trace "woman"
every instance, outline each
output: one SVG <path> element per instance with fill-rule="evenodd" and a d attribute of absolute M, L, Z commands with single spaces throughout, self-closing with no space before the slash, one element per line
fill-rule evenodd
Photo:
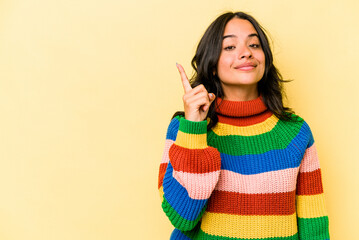
<path fill-rule="evenodd" d="M 184 112 L 176 113 L 168 128 L 165 149 L 159 172 L 159 189 L 162 200 L 162 208 L 175 228 L 170 239 L 299 239 L 322 240 L 329 239 L 328 218 L 325 208 L 320 166 L 312 133 L 307 123 L 288 108 L 283 106 L 281 85 L 284 81 L 273 64 L 273 59 L 267 38 L 262 28 L 254 18 L 242 12 L 228 12 L 218 17 L 208 28 L 202 38 L 191 64 L 195 70 L 194 82 L 190 84 L 182 66 L 177 64 L 184 90 Z"/>

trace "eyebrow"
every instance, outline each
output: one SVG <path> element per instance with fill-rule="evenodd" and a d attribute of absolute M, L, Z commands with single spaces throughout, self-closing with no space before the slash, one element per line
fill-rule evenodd
<path fill-rule="evenodd" d="M 226 35 L 222 37 L 222 39 L 229 38 L 237 38 L 237 36 L 233 34 L 229 35 Z M 249 34 L 248 37 L 249 38 L 255 37 L 259 38 L 258 34 L 256 33 L 251 33 L 253 34 Z"/>

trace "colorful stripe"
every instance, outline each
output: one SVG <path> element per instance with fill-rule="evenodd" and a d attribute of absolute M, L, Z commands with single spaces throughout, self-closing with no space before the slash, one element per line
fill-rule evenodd
<path fill-rule="evenodd" d="M 328 232 L 329 227 L 329 223 L 328 216 L 322 216 L 324 217 L 314 218 L 298 218 L 297 220 L 298 224 L 298 228 L 300 240 L 324 240 L 324 239 L 328 240 L 330 239 L 329 230 Z"/>
<path fill-rule="evenodd" d="M 297 195 L 296 197 L 297 207 L 297 211 L 298 217 L 303 218 L 315 218 L 325 216 L 327 215 L 325 204 L 324 195 L 323 193 L 321 194 L 305 196 Z"/>
<path fill-rule="evenodd" d="M 221 161 L 220 156 L 218 152 L 215 148 L 209 147 L 205 149 L 189 149 L 178 146 L 175 143 L 170 149 L 169 153 L 169 157 L 172 165 L 175 170 L 184 172 L 193 173 L 205 173 L 220 170 L 221 166 Z"/>
<path fill-rule="evenodd" d="M 320 168 L 317 151 L 315 144 L 314 142 L 313 145 L 306 150 L 304 155 L 302 163 L 301 162 L 300 172 L 311 172 Z"/>
<path fill-rule="evenodd" d="M 159 170 L 158 183 L 158 188 L 162 187 L 163 183 L 163 181 L 165 174 L 168 164 L 169 163 L 161 163 L 160 166 Z"/>
<path fill-rule="evenodd" d="M 164 152 L 162 158 L 162 159 L 159 170 L 158 183 L 158 188 L 160 188 L 162 186 L 163 180 L 166 170 L 167 166 L 169 162 L 169 150 L 172 145 L 173 145 L 174 141 L 175 140 L 167 139 L 166 138 Z"/>
<path fill-rule="evenodd" d="M 212 130 L 216 135 L 221 136 L 237 135 L 242 136 L 251 136 L 258 135 L 271 131 L 276 125 L 279 119 L 274 115 L 273 115 L 267 119 L 263 122 L 253 125 L 245 127 L 234 126 L 229 124 L 222 123 L 218 123 Z"/>
<path fill-rule="evenodd" d="M 292 236 L 298 232 L 297 227 L 296 214 L 277 216 L 279 215 L 265 216 L 256 216 L 252 215 L 248 216 L 205 212 L 202 218 L 201 229 L 206 233 L 211 235 L 222 236 L 237 238 L 251 239 L 254 238 L 266 238 L 275 237 Z M 257 231 L 253 230 L 257 228 Z"/>
<path fill-rule="evenodd" d="M 293 126 L 290 126 L 282 121 L 278 121 L 275 127 L 271 131 L 259 135 L 249 136 L 240 136 L 236 135 L 224 136 L 219 136 L 211 130 L 208 133 L 208 145 L 216 147 L 220 153 L 236 156 L 244 155 L 259 154 L 278 149 L 284 149 L 290 147 L 294 153 L 303 148 L 302 157 L 308 144 L 309 138 L 309 129 L 307 124 L 301 123 L 297 123 Z M 296 144 L 293 147 L 291 143 Z"/>
<path fill-rule="evenodd" d="M 211 240 L 248 240 L 248 238 L 235 238 L 223 236 L 217 236 L 206 233 L 201 229 L 200 228 L 198 234 L 195 235 L 195 238 L 190 238 L 192 239 Z M 291 236 L 281 237 L 277 237 L 259 238 L 253 238 L 249 240 L 297 240 L 299 239 L 298 234 L 298 233 L 295 234 Z M 172 240 L 172 238 L 170 239 Z"/>
<path fill-rule="evenodd" d="M 165 142 L 164 152 L 163 155 L 161 163 L 168 163 L 169 161 L 169 153 L 168 155 L 170 147 L 174 144 L 174 141 L 170 139 L 167 139 Z"/>
<path fill-rule="evenodd" d="M 310 195 L 323 193 L 322 179 L 321 175 L 321 171 L 322 170 L 318 169 L 312 172 L 305 172 L 301 173 L 301 171 L 298 175 L 297 186 L 297 194 L 300 195 Z"/>
<path fill-rule="evenodd" d="M 289 215 L 295 213 L 296 209 L 295 204 L 295 191 L 289 192 L 272 193 L 260 194 L 247 194 L 232 192 L 223 191 L 219 191 L 215 190 L 209 200 L 207 211 L 214 213 L 221 213 L 241 215 Z"/>
<path fill-rule="evenodd" d="M 221 153 L 222 165 L 222 169 L 246 175 L 256 174 L 273 171 L 276 171 L 289 168 L 298 168 L 300 165 L 301 159 L 295 156 L 291 156 L 290 152 L 288 148 L 285 150 L 272 150 L 262 154 L 245 155 L 237 156 L 233 156 Z M 288 158 L 292 159 L 288 162 Z"/>
<path fill-rule="evenodd" d="M 269 110 L 266 111 L 262 113 L 262 114 L 249 117 L 238 118 L 228 117 L 220 115 L 218 115 L 218 119 L 220 123 L 229 124 L 229 125 L 238 126 L 250 126 L 254 124 L 260 123 L 264 121 L 273 115 L 273 113 Z"/>
<path fill-rule="evenodd" d="M 207 173 L 197 174 L 199 173 L 190 173 L 175 171 L 173 171 L 173 176 L 180 184 L 186 188 L 190 198 L 195 199 L 208 199 L 212 193 L 213 189 L 217 182 L 220 173 L 220 169 L 216 171 Z"/>
<path fill-rule="evenodd" d="M 273 193 L 293 192 L 296 188 L 296 179 L 298 171 L 298 168 L 287 168 L 289 169 L 260 173 L 261 174 L 245 175 L 226 170 L 221 170 L 221 176 L 215 189 L 219 191 L 224 191 L 250 194 Z M 287 179 L 286 184 L 283 184 L 282 180 L 283 178 Z"/>
<path fill-rule="evenodd" d="M 166 135 L 166 139 L 169 139 L 175 141 L 176 139 L 177 134 L 179 127 L 179 125 L 181 117 L 180 116 L 176 116 L 178 117 L 173 118 L 170 123 L 168 127 Z"/>
<path fill-rule="evenodd" d="M 207 148 L 207 135 L 205 134 L 190 134 L 179 131 L 177 137 L 176 141 L 176 145 L 177 145 L 184 148 L 191 149 L 203 149 Z"/>
<path fill-rule="evenodd" d="M 200 121 L 198 122 L 186 120 L 183 116 L 181 119 L 180 117 L 179 131 L 184 133 L 195 134 L 207 134 L 207 121 Z"/>

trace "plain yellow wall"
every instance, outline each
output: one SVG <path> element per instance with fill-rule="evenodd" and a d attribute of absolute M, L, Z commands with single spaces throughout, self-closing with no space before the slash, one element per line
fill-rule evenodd
<path fill-rule="evenodd" d="M 285 79 L 295 79 L 286 85 L 289 105 L 310 124 L 318 147 L 330 224 L 331 239 L 349 240 L 357 237 L 359 184 L 358 163 L 358 105 L 359 7 L 358 1 L 303 0 L 299 1 L 277 0 L 189 1 L 142 0 L 130 1 L 106 0 L 101 1 L 87 0 L 1 0 L 0 5 L 0 221 L 0 240 L 37 240 L 168 239 L 172 228 L 161 208 L 157 187 L 157 173 L 162 154 L 166 129 L 172 114 L 182 108 L 182 89 L 175 63 L 181 62 L 190 75 L 190 62 L 197 44 L 206 27 L 220 14 L 227 10 L 245 11 L 255 16 L 270 33 L 274 42 L 275 60 Z"/>

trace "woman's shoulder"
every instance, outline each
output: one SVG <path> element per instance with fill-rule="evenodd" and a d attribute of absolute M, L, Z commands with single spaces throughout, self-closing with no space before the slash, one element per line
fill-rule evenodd
<path fill-rule="evenodd" d="M 285 112 L 280 118 L 279 116 L 279 120 L 282 124 L 293 127 L 300 127 L 304 124 L 306 124 L 306 121 L 299 115 L 293 112 Z"/>
<path fill-rule="evenodd" d="M 167 129 L 166 139 L 170 139 L 175 141 L 176 140 L 176 136 L 179 129 L 180 121 L 183 117 L 184 119 L 184 114 L 181 114 L 181 112 L 176 112 L 172 117 Z"/>
<path fill-rule="evenodd" d="M 289 116 L 290 120 L 280 120 L 283 125 L 283 126 L 287 126 L 284 128 L 290 129 L 295 132 L 296 132 L 297 137 L 301 139 L 310 144 L 310 143 L 314 141 L 312 131 L 307 121 L 301 116 L 297 114 L 293 113 L 285 113 Z"/>
<path fill-rule="evenodd" d="M 288 112 L 284 113 L 284 116 L 286 116 L 278 119 L 282 122 L 282 124 L 293 127 L 298 128 L 306 127 L 310 127 L 309 126 L 306 120 L 301 116 L 295 113 L 291 112 Z"/>

